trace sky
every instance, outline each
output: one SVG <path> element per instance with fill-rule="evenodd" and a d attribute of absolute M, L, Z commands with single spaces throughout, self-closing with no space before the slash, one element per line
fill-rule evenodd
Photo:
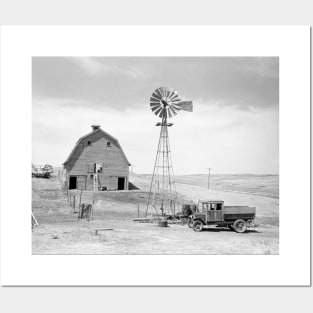
<path fill-rule="evenodd" d="M 51 164 L 59 167 L 66 159 L 78 139 L 91 131 L 91 125 L 96 124 L 119 140 L 128 159 L 133 166 L 133 171 L 139 173 L 151 173 L 153 169 L 160 128 L 154 126 L 160 119 L 152 113 L 149 103 L 150 96 L 155 89 L 161 86 L 173 87 L 183 99 L 193 101 L 193 113 L 182 111 L 170 120 L 174 125 L 168 129 L 175 174 L 208 173 L 208 168 L 212 168 L 212 173 L 233 173 L 278 174 L 279 164 L 279 57 L 32 57 L 32 159 L 34 164 Z"/>

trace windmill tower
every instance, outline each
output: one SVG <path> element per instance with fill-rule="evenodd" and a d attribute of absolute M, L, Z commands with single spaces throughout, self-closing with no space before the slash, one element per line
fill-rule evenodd
<path fill-rule="evenodd" d="M 182 101 L 181 98 L 174 89 L 165 87 L 160 87 L 153 92 L 150 101 L 150 106 L 153 113 L 162 120 L 155 125 L 161 127 L 154 167 L 149 193 L 146 210 L 146 217 L 148 213 L 165 216 L 163 215 L 175 215 L 175 207 L 177 203 L 177 196 L 174 177 L 169 140 L 168 127 L 173 126 L 173 123 L 168 123 L 168 118 L 171 118 L 176 115 L 181 110 L 192 112 L 193 108 L 192 101 Z"/>

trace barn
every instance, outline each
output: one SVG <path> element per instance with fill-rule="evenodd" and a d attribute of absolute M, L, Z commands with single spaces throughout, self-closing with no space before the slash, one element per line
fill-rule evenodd
<path fill-rule="evenodd" d="M 129 168 L 130 164 L 124 152 L 117 139 L 101 129 L 99 125 L 92 125 L 92 131 L 79 139 L 63 165 L 66 172 L 66 185 L 68 189 L 91 190 L 128 190 L 129 174 Z"/>

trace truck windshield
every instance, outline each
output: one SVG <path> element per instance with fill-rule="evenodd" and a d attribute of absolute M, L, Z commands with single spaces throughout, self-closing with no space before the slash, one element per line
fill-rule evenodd
<path fill-rule="evenodd" d="M 202 203 L 202 212 L 206 212 L 208 209 L 208 203 Z"/>

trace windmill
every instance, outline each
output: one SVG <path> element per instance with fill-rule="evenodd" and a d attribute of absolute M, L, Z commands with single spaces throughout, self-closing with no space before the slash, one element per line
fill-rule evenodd
<path fill-rule="evenodd" d="M 152 94 L 150 100 L 150 106 L 153 113 L 162 120 L 155 125 L 161 127 L 154 167 L 149 193 L 146 210 L 146 217 L 150 208 L 153 208 L 157 215 L 175 214 L 175 206 L 177 202 L 177 196 L 174 177 L 170 146 L 169 142 L 168 127 L 172 127 L 173 123 L 168 123 L 168 118 L 171 118 L 176 115 L 180 110 L 192 112 L 193 108 L 193 104 L 192 101 L 183 101 L 175 89 L 164 87 L 158 87 Z"/>

